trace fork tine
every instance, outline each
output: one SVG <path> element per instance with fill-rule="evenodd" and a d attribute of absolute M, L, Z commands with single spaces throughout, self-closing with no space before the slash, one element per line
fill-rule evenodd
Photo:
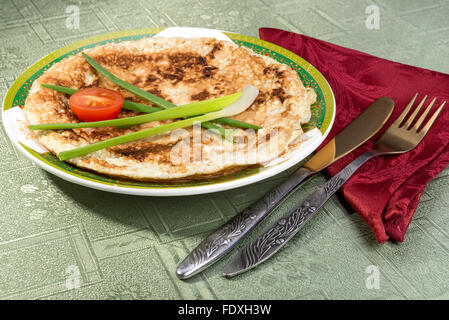
<path fill-rule="evenodd" d="M 415 94 L 415 95 L 409 103 L 405 109 L 401 114 L 395 121 L 396 122 L 392 123 L 398 127 L 402 123 L 406 116 L 409 112 L 411 108 L 415 102 L 416 99 L 418 95 L 418 93 Z"/>
<path fill-rule="evenodd" d="M 414 120 L 425 102 L 427 99 L 427 94 L 421 101 L 412 114 L 407 120 L 404 126 L 407 129 L 409 129 Z"/>
<path fill-rule="evenodd" d="M 414 130 L 417 131 L 418 131 L 419 128 L 424 121 L 426 117 L 430 111 L 436 101 L 436 98 L 434 98 L 430 104 L 428 106 L 421 116 L 417 121 L 413 127 Z"/>
<path fill-rule="evenodd" d="M 446 103 L 446 101 L 444 101 L 438 109 L 432 116 L 429 120 L 421 130 L 419 133 L 420 134 L 424 136 L 426 134 L 433 124 L 441 111 Z"/>

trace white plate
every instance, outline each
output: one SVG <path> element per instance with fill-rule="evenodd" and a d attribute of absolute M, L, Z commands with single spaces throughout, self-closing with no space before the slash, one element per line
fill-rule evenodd
<path fill-rule="evenodd" d="M 2 117 L 5 130 L 15 147 L 29 159 L 45 170 L 68 181 L 88 187 L 106 191 L 126 194 L 152 196 L 172 196 L 191 195 L 209 193 L 227 190 L 251 184 L 273 176 L 295 165 L 311 154 L 323 141 L 332 127 L 335 116 L 335 99 L 331 88 L 322 75 L 309 63 L 291 52 L 267 42 L 254 38 L 233 33 L 224 33 L 217 30 L 194 28 L 168 28 L 166 29 L 147 29 L 123 31 L 89 38 L 59 49 L 35 63 L 16 80 L 9 90 L 3 102 Z M 319 92 L 319 109 L 312 117 L 317 127 L 308 131 L 305 135 L 306 139 L 296 151 L 281 159 L 277 159 L 259 169 L 251 169 L 229 176 L 200 182 L 178 183 L 173 185 L 167 184 L 145 183 L 125 181 L 120 181 L 88 172 L 71 166 L 46 153 L 46 149 L 37 141 L 30 138 L 26 131 L 26 125 L 21 108 L 16 106 L 24 101 L 32 82 L 53 63 L 68 55 L 77 53 L 87 47 L 111 41 L 134 39 L 151 35 L 157 37 L 213 37 L 221 40 L 235 41 L 256 51 L 258 50 L 284 63 L 288 63 L 300 73 L 304 81 L 310 81 L 315 90 Z"/>

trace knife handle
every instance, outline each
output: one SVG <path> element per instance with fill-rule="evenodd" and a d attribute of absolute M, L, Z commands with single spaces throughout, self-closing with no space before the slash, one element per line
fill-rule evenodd
<path fill-rule="evenodd" d="M 303 200 L 301 204 L 292 209 L 238 253 L 235 258 L 228 263 L 223 270 L 224 276 L 231 277 L 237 275 L 254 267 L 266 260 L 274 254 L 292 238 L 328 200 L 365 162 L 382 153 L 376 150 L 372 150 L 363 154 L 354 160 L 336 175 Z"/>
<path fill-rule="evenodd" d="M 275 208 L 283 200 L 297 187 L 315 172 L 305 168 L 301 168 L 296 171 L 286 180 L 271 190 L 262 197 L 222 226 L 210 235 L 191 252 L 178 267 L 176 273 L 180 279 L 186 279 L 194 275 L 203 270 L 218 260 L 228 252 L 247 234 Z"/>

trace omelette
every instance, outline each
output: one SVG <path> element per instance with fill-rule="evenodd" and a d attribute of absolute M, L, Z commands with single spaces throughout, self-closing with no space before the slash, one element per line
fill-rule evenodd
<path fill-rule="evenodd" d="M 289 152 L 304 135 L 300 125 L 309 122 L 311 114 L 310 108 L 316 99 L 316 93 L 310 88 L 305 87 L 295 71 L 267 56 L 257 54 L 249 49 L 230 42 L 211 38 L 146 38 L 139 40 L 107 44 L 84 50 L 87 54 L 116 76 L 142 89 L 177 105 L 225 96 L 242 90 L 245 85 L 249 84 L 259 88 L 259 96 L 247 110 L 231 118 L 262 127 L 257 131 L 223 126 L 233 139 L 223 138 L 219 135 L 198 125 L 157 135 L 93 152 L 87 155 L 66 160 L 74 166 L 117 178 L 144 181 L 183 181 L 203 179 L 229 174 L 253 165 L 261 165 Z M 69 108 L 69 96 L 40 86 L 43 83 L 69 87 L 75 89 L 98 87 L 114 90 L 120 93 L 128 100 L 148 105 L 152 104 L 114 84 L 93 69 L 79 52 L 56 63 L 33 83 L 23 109 L 28 122 L 32 124 L 80 122 Z M 105 127 L 62 130 L 40 130 L 35 132 L 39 141 L 54 154 L 114 137 L 171 122 L 177 120 L 165 120 L 146 123 L 126 128 Z M 137 116 L 138 112 L 122 109 L 118 118 Z"/>

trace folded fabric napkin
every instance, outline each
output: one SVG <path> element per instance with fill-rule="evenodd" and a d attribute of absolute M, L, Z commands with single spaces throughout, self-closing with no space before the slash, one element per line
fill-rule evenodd
<path fill-rule="evenodd" d="M 449 103 L 449 75 L 382 59 L 374 56 L 306 36 L 272 28 L 259 28 L 260 38 L 283 47 L 304 58 L 318 69 L 328 81 L 335 94 L 337 112 L 333 128 L 323 145 L 332 138 L 355 118 L 377 98 L 383 96 L 390 96 L 395 102 L 395 109 L 388 122 L 376 136 L 363 146 L 328 167 L 327 173 L 332 176 L 336 174 L 345 166 L 358 156 L 373 147 L 373 141 L 399 116 L 415 93 L 420 93 L 417 102 L 427 94 L 429 98 L 438 97 L 434 109 L 447 99 Z M 361 167 L 343 187 L 342 192 L 349 205 L 360 215 L 373 231 L 379 243 L 383 243 L 390 238 L 402 242 L 408 226 L 427 183 L 449 165 L 449 105 L 446 106 L 424 139 L 413 151 L 400 155 L 376 157 Z"/>

